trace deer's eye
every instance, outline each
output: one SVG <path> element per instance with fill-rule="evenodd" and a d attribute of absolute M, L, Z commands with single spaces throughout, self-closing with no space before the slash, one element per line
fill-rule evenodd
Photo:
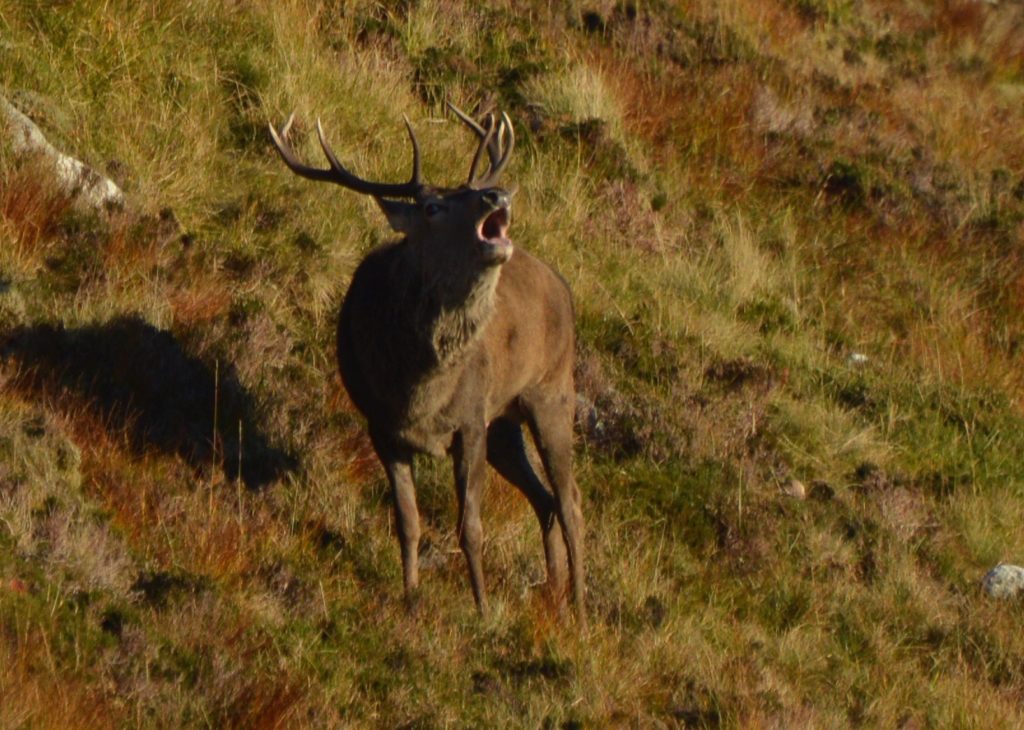
<path fill-rule="evenodd" d="M 436 216 L 443 211 L 443 206 L 436 203 L 427 203 L 423 209 L 425 214 L 428 218 L 432 218 Z"/>

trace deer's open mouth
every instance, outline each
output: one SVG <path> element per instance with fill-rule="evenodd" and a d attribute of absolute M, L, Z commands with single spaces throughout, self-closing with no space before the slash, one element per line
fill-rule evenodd
<path fill-rule="evenodd" d="M 478 233 L 483 254 L 488 263 L 495 264 L 505 263 L 511 255 L 513 246 L 511 241 L 507 236 L 507 232 L 510 222 L 510 209 L 504 206 L 495 209 L 483 218 L 478 225 Z"/>

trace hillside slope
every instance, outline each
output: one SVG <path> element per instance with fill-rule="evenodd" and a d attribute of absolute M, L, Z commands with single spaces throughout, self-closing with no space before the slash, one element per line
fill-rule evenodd
<path fill-rule="evenodd" d="M 126 190 L 126 209 L 91 213 L 52 183 L 42 162 L 0 153 L 0 727 L 871 726 L 1019 726 L 1024 689 L 1024 607 L 984 597 L 979 580 L 998 561 L 1024 563 L 1024 8 L 1015 2 L 848 0 L 711 0 L 557 4 L 510 0 L 475 9 L 447 0 L 40 3 L 0 0 L 0 93 L 33 119 L 56 147 L 92 165 Z M 579 331 L 577 472 L 587 517 L 589 630 L 584 634 L 536 595 L 544 569 L 535 519 L 520 495 L 493 476 L 484 508 L 485 558 L 494 615 L 477 618 L 458 546 L 449 465 L 424 459 L 419 466 L 425 597 L 416 616 L 403 610 L 399 556 L 382 472 L 335 372 L 332 322 L 356 262 L 390 236 L 372 200 L 291 176 L 271 147 L 265 125 L 296 111 L 295 148 L 311 162 L 320 159 L 312 123 L 319 116 L 339 157 L 365 177 L 404 180 L 409 159 L 401 114 L 417 126 L 427 180 L 452 184 L 465 176 L 472 140 L 442 106 L 448 98 L 466 109 L 506 109 L 516 124 L 517 150 L 505 178 L 517 187 L 512 239 L 561 270 L 575 292 Z"/>

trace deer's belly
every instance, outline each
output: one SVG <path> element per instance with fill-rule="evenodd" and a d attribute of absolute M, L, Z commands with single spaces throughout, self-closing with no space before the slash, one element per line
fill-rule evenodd
<path fill-rule="evenodd" d="M 451 446 L 455 432 L 461 427 L 475 409 L 474 402 L 480 399 L 460 385 L 460 374 L 454 371 L 426 380 L 414 389 L 401 411 L 405 415 L 399 420 L 397 434 L 403 442 L 416 451 L 437 456 L 444 456 Z"/>
<path fill-rule="evenodd" d="M 431 421 L 429 422 L 411 423 L 400 429 L 397 435 L 400 440 L 415 451 L 443 457 L 448 451 L 451 445 L 455 429 L 451 426 L 444 425 Z"/>

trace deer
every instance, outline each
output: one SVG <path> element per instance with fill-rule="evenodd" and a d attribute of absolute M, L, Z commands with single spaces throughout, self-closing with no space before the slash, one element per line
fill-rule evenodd
<path fill-rule="evenodd" d="M 412 463 L 416 453 L 452 458 L 458 509 L 458 536 L 477 610 L 482 617 L 489 611 L 483 576 L 481 507 L 488 464 L 524 495 L 539 521 L 545 557 L 548 597 L 563 607 L 570 589 L 578 624 L 585 628 L 582 496 L 573 476 L 574 369 L 575 343 L 574 309 L 568 283 L 552 268 L 509 239 L 512 193 L 496 184 L 510 159 L 516 137 L 508 114 L 488 114 L 479 122 L 449 103 L 449 108 L 477 138 L 466 182 L 453 188 L 428 185 L 421 180 L 419 144 L 409 118 L 404 118 L 412 150 L 412 174 L 406 183 L 375 182 L 358 177 L 343 166 L 329 146 L 319 119 L 315 128 L 328 168 L 311 167 L 299 161 L 288 141 L 294 112 L 279 131 L 269 124 L 272 141 L 287 167 L 301 178 L 332 183 L 373 198 L 400 239 L 373 249 L 354 270 L 337 321 L 337 359 L 342 381 L 354 406 L 365 419 L 370 440 L 390 486 L 401 556 L 406 604 L 414 610 L 419 601 L 419 546 L 421 531 Z M 542 481 L 527 454 L 523 426 L 529 430 L 550 488 Z M 484 153 L 490 165 L 480 170 Z"/>

